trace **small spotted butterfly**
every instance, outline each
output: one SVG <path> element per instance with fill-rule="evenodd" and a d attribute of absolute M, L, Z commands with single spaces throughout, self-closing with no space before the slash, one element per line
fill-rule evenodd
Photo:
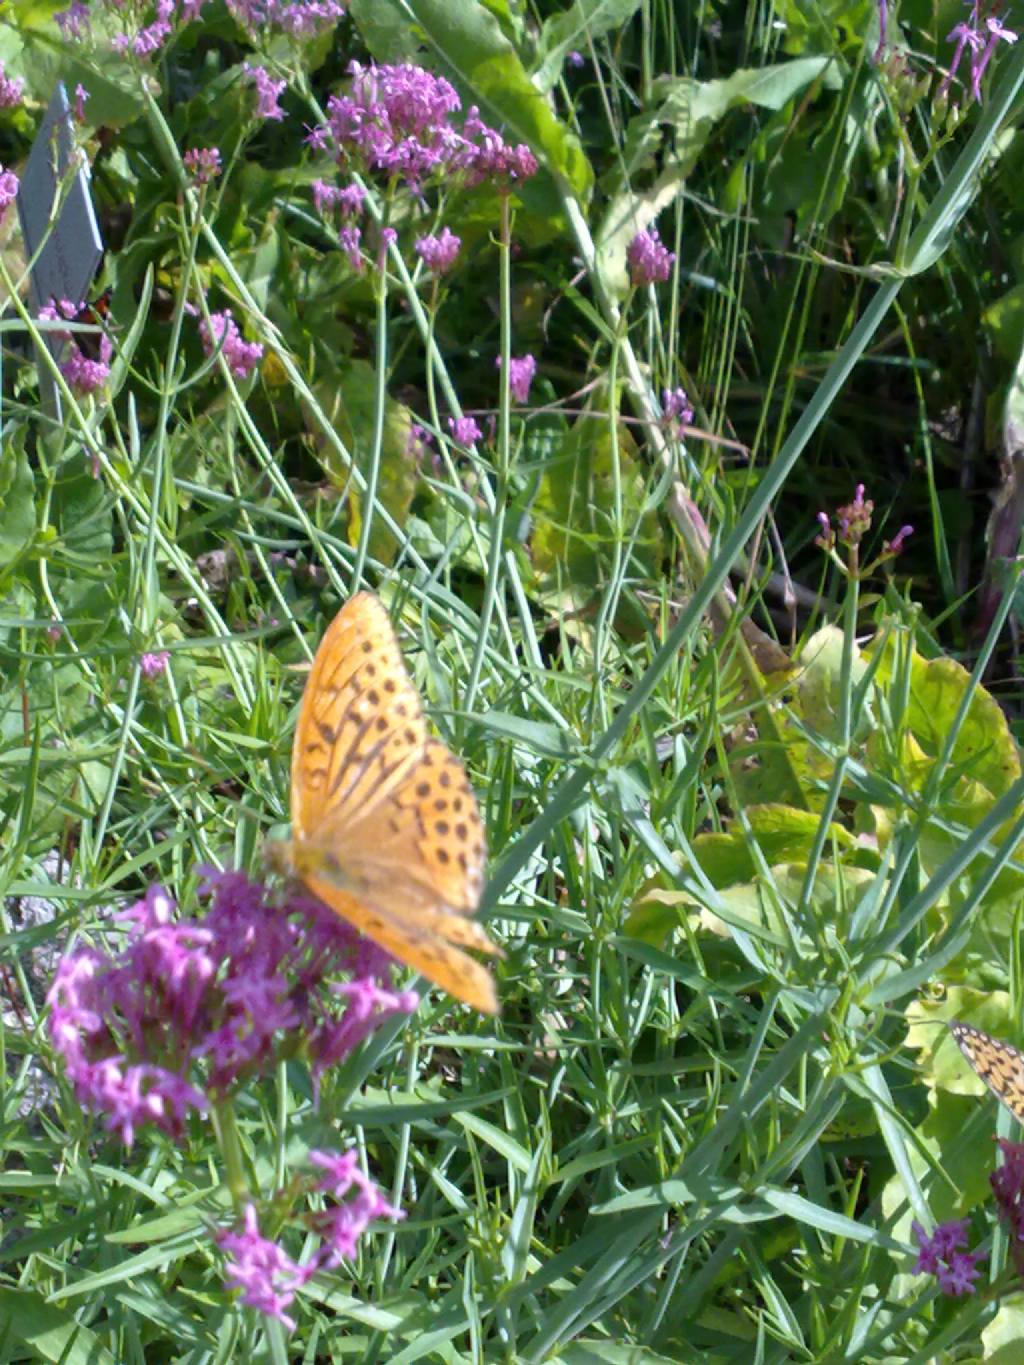
<path fill-rule="evenodd" d="M 376 596 L 362 591 L 340 609 L 320 643 L 303 694 L 293 746 L 291 772 L 292 842 L 267 846 L 270 861 L 297 876 L 315 896 L 390 953 L 463 1001 L 486 1013 L 497 1013 L 497 998 L 491 973 L 461 949 L 468 947 L 492 955 L 503 956 L 472 917 L 480 902 L 486 858 L 485 831 L 462 764 L 427 728 L 418 692 L 406 668 L 386 609 Z"/>
<path fill-rule="evenodd" d="M 110 320 L 110 305 L 112 290 L 108 287 L 97 298 L 83 303 L 71 320 L 76 323 L 106 326 Z M 100 358 L 100 338 L 99 334 L 83 333 L 75 333 L 75 341 L 79 348 L 88 358 L 96 360 Z"/>
<path fill-rule="evenodd" d="M 1024 1054 L 1015 1047 L 972 1026 L 958 1021 L 950 1021 L 950 1029 L 965 1059 L 990 1090 L 1007 1108 L 1019 1122 L 1024 1123 Z"/>

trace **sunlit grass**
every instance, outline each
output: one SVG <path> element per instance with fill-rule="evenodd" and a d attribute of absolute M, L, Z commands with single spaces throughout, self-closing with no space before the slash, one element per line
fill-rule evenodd
<path fill-rule="evenodd" d="M 236 78 L 254 46 L 205 15 L 144 83 L 128 63 L 86 51 L 88 70 L 118 77 L 123 140 L 94 173 L 100 205 L 135 206 L 126 243 L 109 251 L 116 357 L 107 389 L 93 398 L 62 386 L 65 424 L 52 430 L 39 414 L 32 367 L 7 363 L 0 546 L 3 658 L 7 1273 L 0 1287 L 5 1349 L 51 1360 L 351 1359 L 403 1361 L 944 1359 L 943 1351 L 978 1349 L 982 1302 L 946 1299 L 918 1275 L 910 1223 L 973 1217 L 972 1246 L 987 1235 L 991 1111 L 955 1064 L 942 1022 L 955 1014 L 1012 1038 L 1018 1010 L 1022 779 L 1011 730 L 982 683 L 1013 607 L 1012 581 L 984 621 L 977 653 L 954 665 L 973 620 L 982 536 L 971 530 L 941 413 L 971 386 L 979 316 L 1006 284 L 984 265 L 986 222 L 1019 236 L 999 158 L 1024 52 L 995 65 L 984 105 L 941 148 L 939 114 L 926 100 L 897 124 L 898 77 L 866 58 L 874 50 L 867 9 L 820 28 L 750 14 L 747 34 L 711 39 L 702 16 L 628 5 L 610 29 L 595 11 L 544 78 L 545 48 L 468 1 L 442 20 L 418 6 L 420 52 L 485 118 L 531 144 L 537 179 L 504 194 L 430 187 L 430 210 L 368 176 L 362 274 L 311 206 L 310 182 L 331 169 L 301 135 L 326 109 L 350 56 L 368 61 L 379 38 L 363 12 L 301 58 L 284 42 L 274 49 L 289 118 L 253 121 L 249 89 Z M 496 1020 L 424 987 L 424 1001 L 314 1083 L 297 1057 L 234 1099 L 232 1141 L 197 1119 L 183 1143 L 141 1132 L 130 1152 L 81 1111 L 52 1058 L 44 998 L 58 946 L 119 941 L 113 910 L 159 881 L 192 913 L 203 863 L 264 875 L 261 849 L 288 822 L 289 760 L 304 672 L 327 623 L 358 586 L 386 602 L 430 718 L 473 780 L 489 836 L 489 881 L 480 911 L 506 958 L 497 967 L 502 1013 Z M 363 1238 L 356 1261 L 311 1280 L 291 1308 L 292 1334 L 235 1304 L 210 1231 L 232 1221 L 231 1179 L 270 1201 L 309 1148 L 353 1146 L 387 1197 L 406 1212 Z M 860 482 L 877 505 L 859 565 L 910 521 L 910 545 L 862 582 L 816 546 L 820 513 L 849 503 Z M 198 320 L 225 307 L 265 356 L 251 379 L 204 352 Z M 633 288 L 626 244 L 654 221 L 676 258 L 669 281 Z M 450 276 L 431 281 L 412 247 L 443 220 L 465 240 Z M 54 73 L 25 17 L 0 25 L 44 102 Z M 182 158 L 191 147 L 221 145 L 225 174 L 189 188 Z M 736 74 L 736 101 L 714 104 L 716 87 L 651 83 L 684 65 L 703 83 Z M 533 353 L 539 369 L 524 404 L 503 383 L 510 360 Z M 696 411 L 686 428 L 662 415 L 663 391 L 682 387 Z M 6 163 L 25 153 L 35 104 L 10 123 Z M 471 416 L 482 432 L 474 450 L 452 439 L 450 422 Z M 394 222 L 398 240 L 379 252 L 375 223 Z M 272 1230 L 308 1256 L 298 1224 Z M 142 656 L 167 652 L 167 669 L 147 677 Z"/>

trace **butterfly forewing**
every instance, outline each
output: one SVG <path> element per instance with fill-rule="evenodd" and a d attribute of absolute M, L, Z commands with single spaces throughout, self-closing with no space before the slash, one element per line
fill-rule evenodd
<path fill-rule="evenodd" d="M 389 868 L 392 882 L 405 888 L 410 898 L 440 902 L 457 913 L 472 914 L 480 901 L 486 858 L 485 836 L 476 801 L 461 763 L 439 740 L 427 739 L 390 793 L 386 807 L 372 806 L 340 816 L 332 811 L 314 837 L 315 842 L 331 849 L 349 874 L 376 877 L 379 869 Z"/>
<path fill-rule="evenodd" d="M 1017 1048 L 970 1025 L 954 1020 L 950 1025 L 951 1032 L 965 1058 L 978 1076 L 1019 1121 L 1024 1123 L 1024 1055 Z"/>
<path fill-rule="evenodd" d="M 427 731 L 419 696 L 406 669 L 385 608 L 372 594 L 361 593 L 349 600 L 329 627 L 317 652 L 301 704 L 292 757 L 292 869 L 315 895 L 394 955 L 475 1008 L 496 1013 L 497 1003 L 492 976 L 455 944 L 501 955 L 471 916 L 480 902 L 486 859 L 484 828 L 465 771 L 457 758 Z"/>
<path fill-rule="evenodd" d="M 374 596 L 362 592 L 348 601 L 328 628 L 317 651 L 301 704 L 292 753 L 291 811 L 294 837 L 301 840 L 315 833 L 328 817 L 335 823 L 354 822 L 385 797 L 427 739 L 419 696 L 407 672 L 386 611 Z"/>

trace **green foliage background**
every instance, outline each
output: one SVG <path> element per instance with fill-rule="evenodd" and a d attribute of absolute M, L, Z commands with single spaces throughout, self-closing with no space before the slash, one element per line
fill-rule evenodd
<path fill-rule="evenodd" d="M 1023 781 L 1017 744 L 1015 499 L 1022 343 L 1019 100 L 1024 44 L 997 54 L 980 104 L 935 98 L 960 6 L 908 4 L 889 16 L 890 51 L 877 62 L 878 8 L 872 3 L 676 6 L 653 0 L 577 0 L 567 7 L 474 0 L 357 0 L 338 29 L 299 50 L 278 34 L 257 49 L 218 3 L 142 69 L 95 43 L 66 43 L 47 4 L 12 3 L 0 16 L 0 60 L 27 83 L 25 105 L 2 116 L 0 162 L 20 166 L 57 78 L 89 90 L 84 138 L 105 233 L 116 359 L 107 391 L 66 405 L 60 428 L 41 412 L 20 299 L 5 314 L 0 510 L 0 839 L 7 1071 L 3 1124 L 2 1359 L 109 1362 L 257 1359 L 540 1362 L 1014 1360 L 1024 1332 L 1014 1297 L 947 1299 L 913 1269 L 912 1223 L 970 1215 L 974 1244 L 989 1236 L 993 1112 L 940 1024 L 955 1016 L 1020 1039 Z M 47 1052 L 43 1000 L 54 944 L 114 937 L 107 909 L 161 880 L 190 912 L 203 860 L 258 870 L 261 839 L 287 819 L 288 758 L 303 663 L 351 586 L 355 566 L 388 602 L 437 728 L 469 767 L 487 822 L 493 869 L 482 912 L 505 949 L 500 1020 L 481 1020 L 434 991 L 408 1025 L 386 1032 L 323 1082 L 317 1103 L 298 1065 L 238 1098 L 238 1118 L 255 1188 L 272 1195 L 277 1171 L 329 1131 L 338 1147 L 351 1142 L 409 1218 L 366 1239 L 356 1265 L 307 1287 L 287 1343 L 227 1295 L 208 1226 L 229 1216 L 214 1135 L 198 1123 L 184 1147 L 144 1138 L 127 1154 L 76 1108 Z M 413 61 L 449 78 L 486 121 L 533 148 L 541 170 L 513 199 L 509 251 L 493 185 L 389 205 L 398 236 L 383 298 L 372 271 L 357 275 L 312 207 L 311 183 L 334 168 L 303 140 L 353 60 Z M 909 521 L 909 549 L 858 579 L 817 547 L 818 513 L 848 502 L 860 482 L 877 505 L 862 567 Z M 266 356 L 251 381 L 203 356 L 192 306 L 233 313 Z M 654 222 L 678 259 L 665 286 L 631 289 L 625 246 Z M 464 239 L 459 265 L 440 290 L 415 267 L 414 239 L 443 221 Z M 259 124 L 241 65 L 259 59 L 289 80 L 282 124 Z M 227 172 L 201 197 L 187 187 L 180 157 L 194 146 L 219 146 Z M 511 405 L 494 366 L 502 352 L 539 359 L 529 404 Z M 660 421 L 661 390 L 683 386 L 697 411 L 687 432 Z M 10 213 L 0 263 L 11 296 L 26 266 Z M 485 431 L 474 452 L 452 444 L 447 419 L 468 412 Z M 145 680 L 140 655 L 167 649 L 167 674 Z M 433 438 L 420 459 L 408 451 L 414 423 Z M 30 897 L 53 903 L 57 916 L 30 923 Z"/>

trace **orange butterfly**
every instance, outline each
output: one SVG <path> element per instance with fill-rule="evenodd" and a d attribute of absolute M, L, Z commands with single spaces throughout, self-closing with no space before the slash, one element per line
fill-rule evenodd
<path fill-rule="evenodd" d="M 374 595 L 361 591 L 342 607 L 320 642 L 302 699 L 292 752 L 291 779 L 292 841 L 269 848 L 271 860 L 297 876 L 316 897 L 394 956 L 462 1001 L 490 1014 L 499 1010 L 491 973 L 461 949 L 465 947 L 503 956 L 472 917 L 481 897 L 486 857 L 485 830 L 463 767 L 443 743 L 428 733 L 419 695 L 407 671 L 385 607 Z"/>
<path fill-rule="evenodd" d="M 978 1076 L 1020 1123 L 1024 1123 L 1024 1054 L 1012 1045 L 968 1024 L 958 1021 L 949 1021 L 949 1027 L 963 1055 Z"/>

